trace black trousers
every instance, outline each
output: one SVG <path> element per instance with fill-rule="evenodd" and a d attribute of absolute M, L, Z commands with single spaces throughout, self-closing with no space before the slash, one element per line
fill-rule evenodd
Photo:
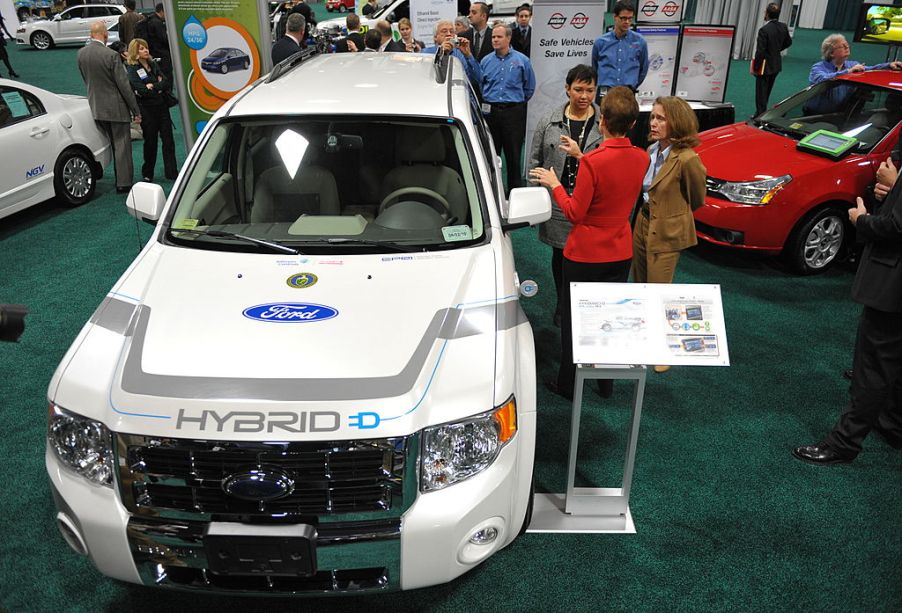
<path fill-rule="evenodd" d="M 165 178 L 174 180 L 179 172 L 176 161 L 172 122 L 169 108 L 164 105 L 159 105 L 141 105 L 142 120 L 141 122 L 144 140 L 143 145 L 143 153 L 142 178 L 153 179 L 157 157 L 158 141 L 162 141 L 162 146 Z"/>
<path fill-rule="evenodd" d="M 756 116 L 768 109 L 768 100 L 772 91 L 776 77 L 778 73 L 769 75 L 756 76 L 756 84 L 755 88 L 756 96 Z"/>
<path fill-rule="evenodd" d="M 863 440 L 876 425 L 892 440 L 902 441 L 902 313 L 888 313 L 865 306 L 860 318 L 853 360 L 853 376 L 850 391 L 850 400 L 838 422 L 824 442 L 832 448 L 846 454 L 856 455 L 861 449 Z"/>
<path fill-rule="evenodd" d="M 556 293 L 556 308 L 555 312 L 557 313 L 562 311 L 562 295 L 563 273 L 563 249 L 553 248 L 551 264 L 552 272 Z"/>
<path fill-rule="evenodd" d="M 0 60 L 2 60 L 11 76 L 15 72 L 11 65 L 9 61 L 8 55 L 5 44 L 0 46 Z M 4 34 L 0 33 L 0 37 Z"/>
<path fill-rule="evenodd" d="M 526 131 L 527 103 L 517 103 L 509 106 L 493 104 L 491 113 L 485 117 L 491 134 L 496 151 L 504 154 L 505 161 L 508 191 L 523 185 L 521 162 L 522 152 Z"/>
<path fill-rule="evenodd" d="M 573 337 L 572 327 L 570 287 L 570 282 L 612 282 L 623 283 L 627 281 L 632 260 L 630 259 L 620 261 L 600 263 L 587 263 L 573 261 L 563 257 L 563 275 L 561 307 L 562 311 L 561 340 L 561 352 L 557 383 L 558 389 L 565 391 L 572 391 L 575 383 L 575 367 L 573 363 L 572 341 Z"/>

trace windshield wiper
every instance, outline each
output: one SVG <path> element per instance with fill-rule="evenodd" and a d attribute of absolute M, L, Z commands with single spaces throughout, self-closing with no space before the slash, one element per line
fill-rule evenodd
<path fill-rule="evenodd" d="M 208 236 L 218 238 L 226 238 L 239 240 L 268 248 L 276 252 L 297 255 L 301 254 L 298 250 L 287 246 L 277 242 L 254 238 L 244 235 L 218 230 L 177 229 L 170 228 L 170 234 L 174 232 L 185 232 L 201 236 Z"/>
<path fill-rule="evenodd" d="M 424 251 L 421 249 L 407 245 L 403 245 L 393 241 L 380 241 L 367 239 L 355 238 L 333 237 L 324 240 L 329 244 L 360 244 L 393 249 L 399 252 L 413 252 Z"/>
<path fill-rule="evenodd" d="M 805 135 L 804 131 L 796 130 L 791 128 L 780 126 L 774 123 L 762 120 L 755 120 L 758 125 L 768 130 L 791 137 L 800 137 Z"/>

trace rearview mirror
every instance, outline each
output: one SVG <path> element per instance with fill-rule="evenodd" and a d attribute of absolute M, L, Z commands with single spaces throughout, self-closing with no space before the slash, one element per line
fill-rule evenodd
<path fill-rule="evenodd" d="M 155 225 L 160 218 L 166 202 L 166 197 L 162 187 L 160 185 L 146 182 L 139 182 L 134 185 L 128 195 L 126 202 L 127 209 L 130 214 L 136 218 L 151 224 Z"/>

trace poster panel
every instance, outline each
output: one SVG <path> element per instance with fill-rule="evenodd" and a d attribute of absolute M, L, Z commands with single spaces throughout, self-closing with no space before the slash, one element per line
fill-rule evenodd
<path fill-rule="evenodd" d="M 573 327 L 573 356 L 575 364 L 596 364 L 619 365 L 642 364 L 717 366 L 729 366 L 728 345 L 720 289 L 719 285 L 613 283 L 571 283 L 571 308 Z"/>
<path fill-rule="evenodd" d="M 527 130 L 524 152 L 528 155 L 536 125 L 542 117 L 554 107 L 562 107 L 567 101 L 565 90 L 565 78 L 568 71 L 577 64 L 591 65 L 591 52 L 595 41 L 604 31 L 604 3 L 593 0 L 535 0 L 533 7 L 531 50 L 530 61 L 536 77 L 536 90 L 528 105 Z"/>
<path fill-rule="evenodd" d="M 724 102 L 726 87 L 735 32 L 735 26 L 711 25 L 683 26 L 675 88 L 675 95 L 688 100 L 720 103 Z"/>
<path fill-rule="evenodd" d="M 638 87 L 638 96 L 640 104 L 652 103 L 658 96 L 668 96 L 672 94 L 679 45 L 680 31 L 680 26 L 637 26 L 636 31 L 644 37 L 648 46 L 649 69 L 646 78 Z"/>
<path fill-rule="evenodd" d="M 270 64 L 270 38 L 267 3 L 254 0 L 168 0 L 166 4 L 167 30 L 173 55 L 173 66 L 187 144 L 189 148 L 212 116 L 227 100 L 260 77 Z"/>
<path fill-rule="evenodd" d="M 637 10 L 635 14 L 635 20 L 639 23 L 645 23 L 666 24 L 671 23 L 678 24 L 682 19 L 684 8 L 684 0 L 640 0 L 637 4 Z"/>
<path fill-rule="evenodd" d="M 410 19 L 413 27 L 414 37 L 425 42 L 427 46 L 433 45 L 433 36 L 434 24 L 441 20 L 449 20 L 453 22 L 457 15 L 457 0 L 410 0 Z"/>

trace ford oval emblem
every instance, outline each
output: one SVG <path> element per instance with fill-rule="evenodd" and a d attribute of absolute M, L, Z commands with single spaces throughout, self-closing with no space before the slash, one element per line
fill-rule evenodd
<path fill-rule="evenodd" d="M 222 481 L 222 489 L 231 496 L 247 501 L 262 502 L 276 500 L 290 495 L 294 490 L 294 481 L 285 473 L 277 468 L 262 467 L 258 469 L 253 469 L 233 474 Z"/>
<path fill-rule="evenodd" d="M 338 310 L 328 306 L 310 303 L 279 302 L 258 305 L 244 309 L 243 314 L 247 318 L 259 321 L 277 323 L 303 323 L 330 319 L 338 316 Z"/>

